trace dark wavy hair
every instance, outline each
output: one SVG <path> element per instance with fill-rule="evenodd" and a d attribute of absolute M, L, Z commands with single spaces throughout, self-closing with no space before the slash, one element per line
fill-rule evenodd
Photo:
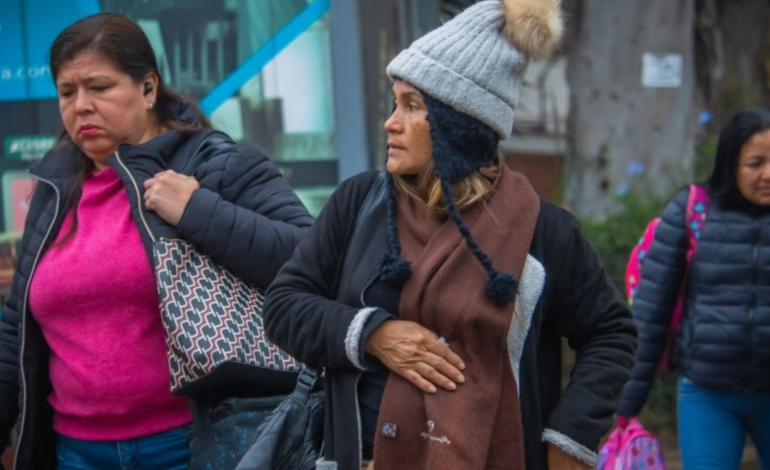
<path fill-rule="evenodd" d="M 714 168 L 706 183 L 711 195 L 719 199 L 728 206 L 745 205 L 747 202 L 740 192 L 737 185 L 737 172 L 741 149 L 744 145 L 748 141 L 756 134 L 770 129 L 770 110 L 758 107 L 748 109 L 735 114 L 722 129 L 720 133 L 715 158 Z"/>
<path fill-rule="evenodd" d="M 158 79 L 154 112 L 160 125 L 166 128 L 190 134 L 211 126 L 209 121 L 197 105 L 173 92 L 164 82 L 159 70 L 156 57 L 148 38 L 141 28 L 132 20 L 122 15 L 111 13 L 101 13 L 80 19 L 62 31 L 56 38 L 51 46 L 49 63 L 51 74 L 55 84 L 60 71 L 63 66 L 85 52 L 91 52 L 111 62 L 116 69 L 130 76 L 135 83 L 139 84 L 151 74 L 157 75 Z M 70 185 L 67 210 L 75 210 L 81 197 L 83 185 L 86 177 L 94 168 L 94 163 L 80 150 L 80 167 L 77 176 Z M 181 106 L 189 106 L 194 110 L 197 122 L 183 122 L 175 120 Z M 60 138 L 59 146 L 75 145 L 65 129 Z M 72 227 L 60 243 L 65 243 L 77 230 L 77 217 L 75 212 Z"/>
<path fill-rule="evenodd" d="M 116 69 L 128 75 L 138 84 L 145 80 L 149 74 L 156 74 L 158 78 L 156 101 L 153 109 L 161 126 L 186 132 L 194 132 L 211 126 L 207 118 L 195 104 L 172 91 L 164 82 L 159 70 L 156 57 L 148 38 L 139 26 L 132 20 L 122 15 L 111 13 L 100 13 L 79 20 L 62 31 L 56 38 L 51 46 L 49 65 L 55 83 L 62 66 L 84 52 L 93 52 L 111 62 Z M 176 111 L 180 104 L 193 106 L 199 123 L 194 124 L 175 121 Z"/>

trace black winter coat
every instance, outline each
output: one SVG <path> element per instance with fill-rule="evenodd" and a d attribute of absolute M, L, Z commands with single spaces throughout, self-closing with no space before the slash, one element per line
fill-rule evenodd
<path fill-rule="evenodd" d="M 581 235 L 577 221 L 565 211 L 543 201 L 535 233 L 521 282 L 508 346 L 520 391 L 528 470 L 546 470 L 546 440 L 586 463 L 595 464 L 598 442 L 611 425 L 619 393 L 629 376 L 636 345 L 636 329 L 624 301 L 606 276 L 598 257 Z M 378 200 L 363 214 L 359 230 L 353 235 L 358 215 L 377 174 L 370 171 L 347 180 L 337 189 L 311 232 L 279 274 L 267 293 L 265 308 L 266 332 L 273 342 L 312 367 L 325 368 L 327 397 L 324 456 L 317 469 L 359 470 L 361 454 L 360 420 L 357 404 L 357 383 L 367 364 L 364 349 L 370 332 L 393 315 L 380 306 L 368 303 L 379 286 L 377 267 L 381 256 L 387 249 L 385 200 Z M 568 387 L 561 391 L 562 337 L 577 351 L 576 362 Z"/>
<path fill-rule="evenodd" d="M 251 144 L 241 143 L 218 150 L 194 172 L 201 188 L 194 192 L 177 227 L 171 227 L 154 213 L 143 208 L 143 182 L 167 167 L 167 163 L 177 151 L 195 151 L 184 145 L 188 138 L 178 131 L 169 131 L 142 145 L 122 145 L 108 163 L 120 176 L 126 187 L 134 218 L 151 262 L 153 236 L 178 236 L 194 244 L 220 264 L 258 287 L 267 288 L 312 223 L 312 218 L 273 163 Z M 32 165 L 30 172 L 40 180 L 31 202 L 18 254 L 18 263 L 10 294 L 0 319 L 0 434 L 6 437 L 21 411 L 18 427 L 19 435 L 14 469 L 19 470 L 52 470 L 56 468 L 55 437 L 52 428 L 53 411 L 48 402 L 51 386 L 48 371 L 49 349 L 39 327 L 29 311 L 27 299 L 29 284 L 38 260 L 49 242 L 54 239 L 66 211 L 69 185 L 77 171 L 79 155 L 71 145 L 51 151 L 43 160 Z M 115 251 L 121 248 L 116 239 Z M 188 109 L 181 118 L 191 114 Z"/>
<path fill-rule="evenodd" d="M 677 343 L 676 365 L 681 374 L 704 388 L 750 394 L 770 392 L 770 210 L 746 203 L 727 209 L 719 199 L 712 198 L 707 216 L 691 266 L 687 269 L 688 230 L 685 225 L 688 190 L 683 190 L 674 197 L 663 213 L 642 271 L 642 277 L 631 309 L 639 329 L 640 345 L 631 380 L 624 389 L 619 413 L 625 416 L 637 416 L 645 403 L 663 351 L 677 294 L 682 283 L 686 282 L 686 300 L 685 313 Z"/>

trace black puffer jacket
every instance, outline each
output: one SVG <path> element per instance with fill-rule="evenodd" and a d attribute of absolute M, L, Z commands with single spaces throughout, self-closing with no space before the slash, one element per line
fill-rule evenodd
<path fill-rule="evenodd" d="M 251 144 L 241 143 L 216 152 L 194 172 L 202 188 L 195 191 L 178 226 L 173 229 L 155 214 L 143 208 L 143 181 L 164 169 L 175 152 L 188 150 L 187 137 L 176 131 L 170 131 L 140 146 L 122 145 L 108 163 L 117 171 L 125 185 L 132 208 L 132 214 L 152 261 L 152 236 L 178 236 L 193 243 L 222 265 L 259 287 L 267 287 L 312 223 L 311 217 L 272 162 Z M 72 147 L 64 147 L 53 151 L 31 167 L 31 173 L 41 179 L 32 200 L 18 254 L 18 264 L 11 291 L 0 320 L 0 433 L 6 437 L 21 411 L 15 470 L 47 470 L 56 468 L 52 422 L 53 411 L 47 401 L 51 388 L 48 371 L 49 350 L 41 331 L 29 311 L 27 299 L 29 282 L 47 242 L 56 236 L 56 229 L 66 212 L 69 181 L 76 175 L 78 156 Z M 120 242 L 116 239 L 115 249 L 120 250 Z"/>
<path fill-rule="evenodd" d="M 638 415 L 647 398 L 662 352 L 678 290 L 683 278 L 687 283 L 686 311 L 678 341 L 677 365 L 681 374 L 704 388 L 745 393 L 770 392 L 770 210 L 745 204 L 728 211 L 718 199 L 712 199 L 696 253 L 688 272 L 685 259 L 688 246 L 688 232 L 685 219 L 688 191 L 684 189 L 673 199 L 664 212 L 642 272 L 642 278 L 631 309 L 639 327 L 640 345 L 631 381 L 625 387 L 619 412 L 627 417 Z"/>

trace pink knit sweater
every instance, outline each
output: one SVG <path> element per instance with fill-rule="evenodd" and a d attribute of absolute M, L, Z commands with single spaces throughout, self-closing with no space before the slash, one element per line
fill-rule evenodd
<path fill-rule="evenodd" d="M 85 440 L 117 440 L 135 438 L 171 429 L 190 422 L 191 418 L 187 400 L 171 396 L 166 349 L 153 270 L 145 251 L 132 215 L 126 191 L 114 170 L 108 168 L 94 173 L 86 179 L 78 209 L 78 230 L 67 243 L 50 247 L 39 262 L 31 283 L 29 301 L 32 314 L 39 324 L 50 348 L 50 378 L 54 389 L 48 400 L 54 408 L 54 430 L 64 436 Z M 72 225 L 71 213 L 65 220 L 58 236 L 60 241 Z"/>

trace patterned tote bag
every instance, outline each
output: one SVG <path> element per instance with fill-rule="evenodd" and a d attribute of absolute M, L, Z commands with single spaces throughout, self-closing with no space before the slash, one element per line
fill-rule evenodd
<path fill-rule="evenodd" d="M 293 389 L 303 365 L 271 343 L 265 336 L 262 317 L 263 293 L 222 267 L 185 240 L 161 238 L 154 243 L 155 270 L 162 320 L 165 327 L 172 392 L 194 398 L 213 400 L 227 396 L 268 396 L 287 393 Z M 233 145 L 229 138 L 218 138 L 216 134 L 207 136 L 181 168 L 180 173 L 189 174 L 220 145 Z M 173 160 L 169 167 L 175 168 Z"/>

